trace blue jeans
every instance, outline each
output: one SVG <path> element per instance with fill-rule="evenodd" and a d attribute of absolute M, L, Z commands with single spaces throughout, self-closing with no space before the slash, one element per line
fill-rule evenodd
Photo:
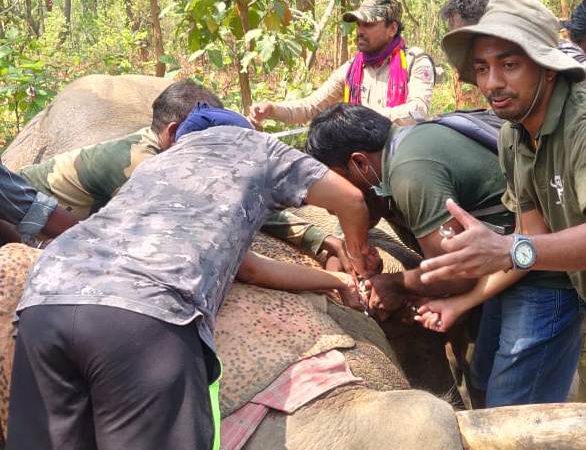
<path fill-rule="evenodd" d="M 536 287 L 521 282 L 485 303 L 477 340 L 472 370 L 473 381 L 476 387 L 486 391 L 486 406 L 491 407 L 520 404 L 562 402 L 566 400 L 577 365 L 580 352 L 581 330 L 580 300 L 576 291 L 572 289 L 552 289 Z"/>

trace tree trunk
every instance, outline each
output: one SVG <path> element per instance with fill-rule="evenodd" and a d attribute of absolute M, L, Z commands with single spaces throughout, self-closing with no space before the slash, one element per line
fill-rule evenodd
<path fill-rule="evenodd" d="M 240 62 L 238 50 L 233 51 L 234 55 L 235 65 L 238 72 L 239 83 L 241 94 L 241 104 L 245 115 L 248 115 L 252 102 L 252 98 L 249 74 L 248 72 L 242 72 L 242 66 Z M 236 5 L 239 16 L 244 33 L 246 33 L 250 30 L 248 4 L 247 0 L 237 0 Z M 246 49 L 250 51 L 250 48 Z"/>
<path fill-rule="evenodd" d="M 542 450 L 559 449 L 576 450 L 586 448 L 586 405 L 581 403 L 558 403 L 514 406 L 467 411 L 461 411 L 456 414 L 465 448 L 471 450 Z"/>
<path fill-rule="evenodd" d="M 560 4 L 561 18 L 562 18 L 566 19 L 570 17 L 571 13 L 569 9 L 568 3 L 567 0 L 560 0 Z"/>
<path fill-rule="evenodd" d="M 37 11 L 38 9 L 38 14 L 39 34 L 41 35 L 45 32 L 44 26 L 45 14 L 43 4 L 43 2 L 39 1 L 38 4 Z"/>
<path fill-rule="evenodd" d="M 164 54 L 164 51 L 161 28 L 159 18 L 160 10 L 157 0 L 150 0 L 153 43 L 155 55 L 156 65 L 155 75 L 162 78 L 165 74 L 166 68 L 165 63 L 161 62 L 161 58 Z"/>
<path fill-rule="evenodd" d="M 30 0 L 25 0 L 25 10 L 26 20 L 32 32 L 34 33 L 36 37 L 40 37 L 39 29 L 39 25 L 37 21 L 35 19 L 33 14 L 32 5 L 32 1 Z"/>
<path fill-rule="evenodd" d="M 340 58 L 340 64 L 345 63 L 349 59 L 348 42 L 348 34 L 342 33 L 341 35 Z M 348 0 L 341 0 L 341 8 L 343 14 L 348 8 Z"/>
<path fill-rule="evenodd" d="M 59 44 L 63 44 L 67 38 L 68 35 L 70 35 L 71 25 L 71 13 L 72 9 L 71 0 L 65 0 L 64 2 L 63 11 L 65 19 L 65 24 L 63 28 L 59 34 Z"/>
<path fill-rule="evenodd" d="M 329 19 L 332 15 L 334 8 L 336 4 L 336 0 L 330 0 L 323 15 L 315 31 L 314 35 L 314 39 L 316 47 L 314 51 L 310 53 L 306 60 L 307 71 L 310 71 L 315 61 L 315 56 L 319 47 L 319 43 Z"/>
<path fill-rule="evenodd" d="M 126 15 L 127 15 L 128 23 L 131 27 L 132 31 L 134 32 L 138 31 L 139 27 L 139 22 L 138 22 L 132 9 L 132 4 L 131 0 L 124 0 Z"/>
<path fill-rule="evenodd" d="M 64 7 L 63 11 L 66 22 L 66 25 L 69 31 L 70 28 L 71 22 L 71 17 L 72 5 L 71 0 L 65 0 L 64 3 Z"/>
<path fill-rule="evenodd" d="M 4 3 L 4 0 L 0 0 L 0 12 L 4 13 L 0 15 L 0 39 L 3 39 L 5 36 L 5 25 L 3 17 L 7 8 Z"/>

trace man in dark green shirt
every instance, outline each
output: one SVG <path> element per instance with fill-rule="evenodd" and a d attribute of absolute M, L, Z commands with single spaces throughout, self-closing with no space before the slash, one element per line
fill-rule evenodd
<path fill-rule="evenodd" d="M 522 400 L 530 402 L 564 401 L 577 364 L 580 344 L 579 298 L 586 299 L 586 121 L 586 92 L 580 83 L 586 76 L 583 66 L 558 50 L 557 19 L 539 0 L 492 0 L 478 25 L 461 28 L 446 35 L 443 44 L 450 62 L 456 67 L 463 81 L 476 84 L 491 104 L 496 114 L 509 122 L 502 127 L 499 148 L 501 165 L 507 180 L 507 189 L 502 202 L 517 213 L 517 235 L 499 236 L 486 229 L 453 202 L 449 202 L 448 209 L 466 231 L 441 243 L 447 254 L 422 262 L 423 282 L 484 276 L 471 295 L 429 303 L 420 310 L 424 323 L 437 330 L 438 317 L 444 327 L 465 310 L 490 298 L 485 307 L 484 317 L 489 310 L 494 319 L 492 324 L 486 324 L 487 336 L 492 336 L 493 342 L 485 362 L 491 371 L 488 383 L 496 388 L 512 383 L 513 373 L 521 384 L 517 389 L 528 391 Z M 543 289 L 527 294 L 533 286 L 526 284 L 528 270 L 566 271 L 574 288 L 547 292 Z M 513 364 L 524 365 L 524 370 L 515 372 Z M 504 295 L 517 288 L 516 296 Z M 508 363 L 504 358 L 508 356 L 516 359 Z M 503 352 L 508 346 L 510 354 Z"/>
<path fill-rule="evenodd" d="M 477 215 L 484 213 L 483 220 L 494 225 L 514 221 L 511 213 L 487 215 L 491 212 L 502 210 L 500 199 L 506 191 L 507 183 L 501 172 L 497 156 L 484 146 L 447 126 L 431 123 L 423 123 L 410 128 L 391 128 L 390 122 L 372 110 L 360 106 L 338 105 L 321 114 L 311 124 L 308 139 L 308 150 L 310 154 L 350 181 L 369 197 L 369 209 L 413 234 L 425 258 L 444 254 L 442 243 L 447 232 L 456 237 L 465 229 L 446 209 L 446 200 L 455 199 L 466 210 Z M 510 288 L 498 298 L 491 303 L 498 311 L 483 314 L 478 348 L 473 366 L 473 381 L 479 389 L 487 391 L 487 405 L 494 406 L 539 402 L 562 401 L 566 398 L 574 370 L 579 339 L 566 339 L 568 334 L 573 336 L 578 326 L 576 297 L 566 274 L 558 272 L 532 272 L 523 282 Z M 420 268 L 396 274 L 381 274 L 369 279 L 373 289 L 368 305 L 383 317 L 410 296 L 441 297 L 448 295 L 465 295 L 477 285 L 473 276 L 457 280 L 449 279 L 422 284 Z M 434 329 L 441 331 L 452 323 L 442 316 Z M 559 364 L 543 368 L 543 361 L 552 358 Z M 502 304 L 507 305 L 512 311 L 497 309 Z M 504 329 L 494 330 L 495 323 Z"/>

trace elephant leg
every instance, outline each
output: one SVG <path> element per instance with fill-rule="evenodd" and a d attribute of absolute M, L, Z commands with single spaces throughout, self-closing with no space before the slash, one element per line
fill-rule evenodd
<path fill-rule="evenodd" d="M 273 450 L 386 450 L 400 449 L 405 450 L 463 450 L 457 419 L 451 405 L 426 392 L 413 390 L 380 392 L 361 388 L 341 388 L 299 410 L 292 415 L 270 412 L 245 447 L 248 450 L 263 450 L 269 448 Z"/>

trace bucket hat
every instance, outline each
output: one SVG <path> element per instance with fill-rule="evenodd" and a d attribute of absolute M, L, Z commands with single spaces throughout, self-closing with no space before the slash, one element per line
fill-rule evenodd
<path fill-rule="evenodd" d="M 394 20 L 400 22 L 402 14 L 402 8 L 401 3 L 397 0 L 366 0 L 360 4 L 359 8 L 353 11 L 347 12 L 342 16 L 343 21 L 348 22 L 362 21 L 367 23 L 388 20 Z"/>
<path fill-rule="evenodd" d="M 555 16 L 538 0 L 490 0 L 485 13 L 480 20 L 478 24 L 461 28 L 446 34 L 442 43 L 443 48 L 451 64 L 459 71 L 461 81 L 476 84 L 471 55 L 471 49 L 475 37 L 484 35 L 500 38 L 511 42 L 522 48 L 528 56 L 537 64 L 548 69 L 563 73 L 572 81 L 578 82 L 586 79 L 586 69 L 571 57 L 558 50 L 558 31 L 559 25 Z"/>

